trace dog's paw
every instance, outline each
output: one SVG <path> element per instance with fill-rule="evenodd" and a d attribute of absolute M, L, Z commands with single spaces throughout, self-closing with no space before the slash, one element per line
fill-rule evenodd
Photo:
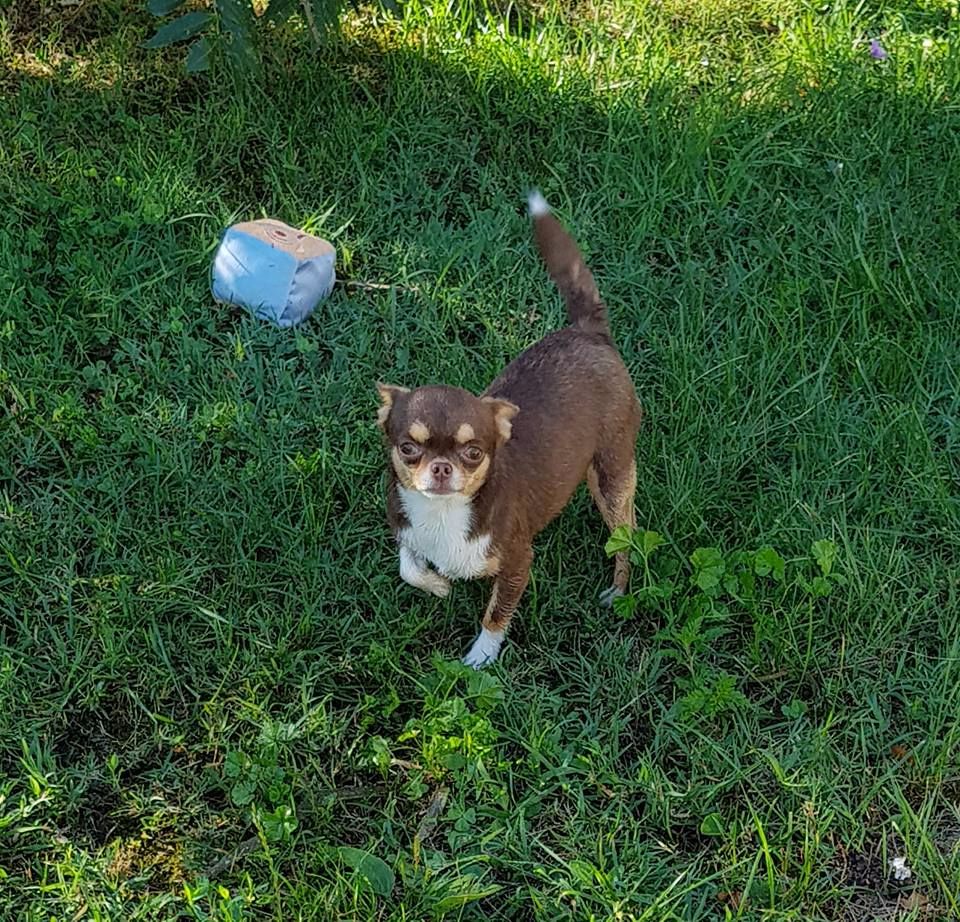
<path fill-rule="evenodd" d="M 446 598 L 449 594 L 451 590 L 451 582 L 444 577 L 434 572 L 427 572 L 423 579 L 422 589 L 440 598 Z"/>
<path fill-rule="evenodd" d="M 451 584 L 445 577 L 428 568 L 423 561 L 418 558 L 405 547 L 400 547 L 400 566 L 399 570 L 401 579 L 409 585 L 444 599 L 450 592 Z"/>
<path fill-rule="evenodd" d="M 601 593 L 599 597 L 600 604 L 605 607 L 611 608 L 615 599 L 624 595 L 624 591 L 616 586 L 612 586 Z"/>
<path fill-rule="evenodd" d="M 484 628 L 479 635 L 468 652 L 463 658 L 463 663 L 478 670 L 492 664 L 497 660 L 504 637 L 504 632 L 492 632 Z"/>

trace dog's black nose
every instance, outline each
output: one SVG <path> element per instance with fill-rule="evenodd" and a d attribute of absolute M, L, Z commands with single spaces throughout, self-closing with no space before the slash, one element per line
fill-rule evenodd
<path fill-rule="evenodd" d="M 432 476 L 437 479 L 442 480 L 448 479 L 452 476 L 453 470 L 452 464 L 446 461 L 438 460 L 431 463 L 430 470 Z"/>

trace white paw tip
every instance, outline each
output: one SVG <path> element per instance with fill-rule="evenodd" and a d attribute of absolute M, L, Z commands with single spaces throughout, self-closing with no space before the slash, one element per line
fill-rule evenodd
<path fill-rule="evenodd" d="M 503 633 L 490 631 L 483 629 L 468 652 L 463 658 L 463 663 L 475 669 L 479 669 L 491 664 L 497 660 L 500 648 L 503 642 Z"/>
<path fill-rule="evenodd" d="M 530 216 L 534 218 L 543 216 L 549 214 L 551 210 L 549 204 L 539 190 L 535 189 L 528 194 L 528 207 Z"/>
<path fill-rule="evenodd" d="M 601 593 L 599 597 L 600 604 L 606 607 L 612 607 L 614 600 L 624 595 L 624 591 L 615 586 L 612 586 Z"/>

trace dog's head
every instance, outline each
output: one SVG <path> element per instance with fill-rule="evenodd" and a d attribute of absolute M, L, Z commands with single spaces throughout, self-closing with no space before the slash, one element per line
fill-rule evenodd
<path fill-rule="evenodd" d="M 382 402 L 378 414 L 378 422 L 385 434 L 389 446 L 391 461 L 401 485 L 429 497 L 460 495 L 470 497 L 478 491 L 489 475 L 496 452 L 511 436 L 511 421 L 518 411 L 516 405 L 500 399 L 476 396 L 462 389 L 445 386 L 429 386 L 413 390 L 380 384 L 378 390 Z"/>

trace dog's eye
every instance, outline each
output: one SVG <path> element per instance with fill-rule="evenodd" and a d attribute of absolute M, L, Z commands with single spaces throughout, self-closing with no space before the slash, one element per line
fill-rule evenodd
<path fill-rule="evenodd" d="M 471 446 L 462 451 L 462 456 L 464 460 L 470 463 L 478 463 L 483 458 L 484 452 L 479 447 Z"/>
<path fill-rule="evenodd" d="M 403 442 L 399 447 L 400 454 L 405 460 L 412 461 L 420 457 L 421 453 L 421 449 L 415 444 L 411 442 Z"/>

